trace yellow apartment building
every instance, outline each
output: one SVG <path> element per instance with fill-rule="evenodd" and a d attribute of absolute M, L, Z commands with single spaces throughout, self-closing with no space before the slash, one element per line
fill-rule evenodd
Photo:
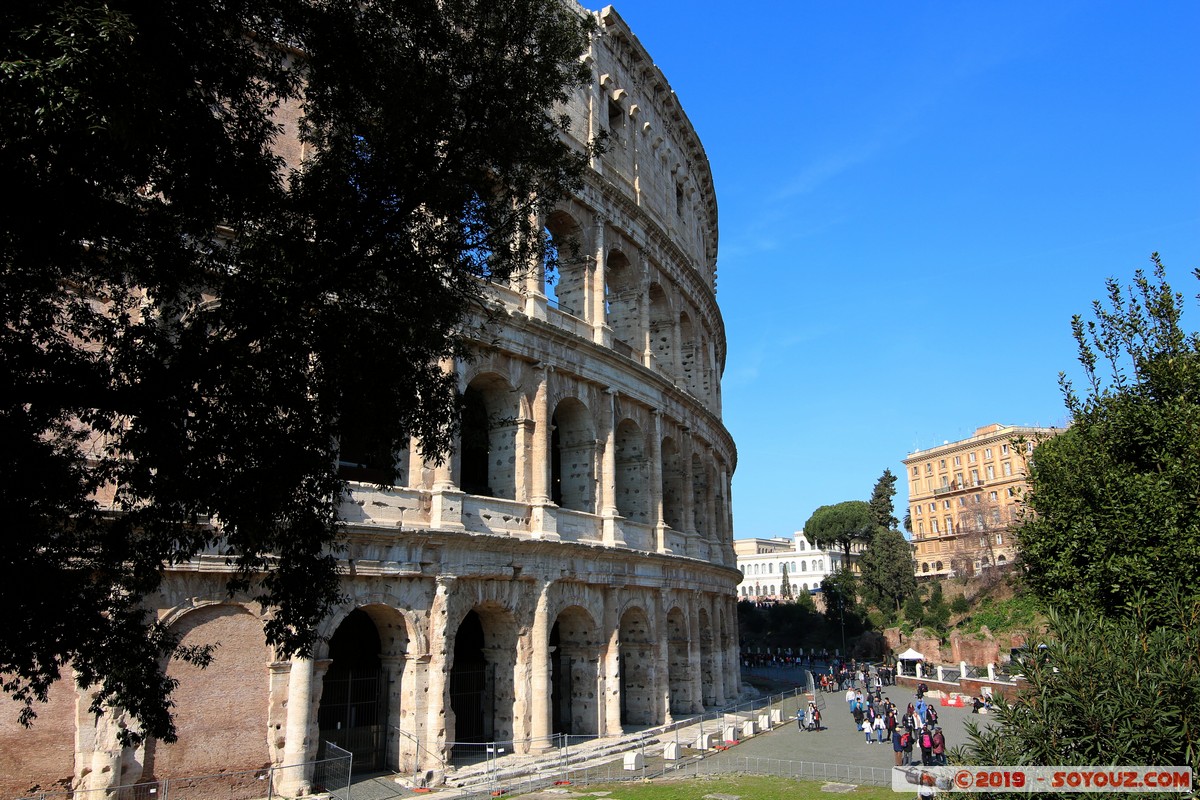
<path fill-rule="evenodd" d="M 1023 506 L 1027 461 L 1038 441 L 1058 433 L 1060 429 L 992 424 L 978 428 L 972 437 L 911 453 L 904 461 L 910 491 L 908 509 L 918 577 L 971 576 L 989 568 L 1013 562 L 1017 551 L 1012 529 Z"/>

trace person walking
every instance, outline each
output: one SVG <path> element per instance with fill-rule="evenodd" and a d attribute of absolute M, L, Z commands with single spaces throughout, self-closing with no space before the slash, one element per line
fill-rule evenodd
<path fill-rule="evenodd" d="M 944 766 L 946 763 L 945 749 L 946 745 L 944 735 L 940 727 L 934 727 L 932 737 L 931 735 L 933 764 L 939 766 Z"/>
<path fill-rule="evenodd" d="M 922 728 L 918 734 L 918 744 L 921 751 L 921 763 L 925 766 L 933 766 L 932 753 L 933 747 L 932 734 L 929 728 Z"/>
<path fill-rule="evenodd" d="M 903 761 L 904 757 L 904 735 L 898 728 L 892 732 L 892 743 L 894 752 L 895 766 L 903 766 L 905 762 Z"/>
<path fill-rule="evenodd" d="M 877 736 L 878 743 L 885 743 L 888 732 L 885 717 L 880 714 L 876 714 L 874 722 L 874 729 Z"/>

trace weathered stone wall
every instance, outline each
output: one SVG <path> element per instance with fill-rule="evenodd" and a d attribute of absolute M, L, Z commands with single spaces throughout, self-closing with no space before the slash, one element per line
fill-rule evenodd
<path fill-rule="evenodd" d="M 6 697 L 0 702 L 0 797 L 15 797 L 33 794 L 38 791 L 54 791 L 70 787 L 74 773 L 76 707 L 78 700 L 71 669 L 65 668 L 59 683 L 52 687 L 48 703 L 35 706 L 37 718 L 32 728 L 24 728 L 16 720 L 22 705 Z"/>

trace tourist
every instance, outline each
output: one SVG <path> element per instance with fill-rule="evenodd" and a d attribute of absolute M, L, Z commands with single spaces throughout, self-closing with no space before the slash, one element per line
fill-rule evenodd
<path fill-rule="evenodd" d="M 941 727 L 934 727 L 932 737 L 931 735 L 933 764 L 940 766 L 946 765 L 945 746 L 945 740 Z"/>
<path fill-rule="evenodd" d="M 886 721 L 882 714 L 876 714 L 874 722 L 874 728 L 878 739 L 878 743 L 884 743 L 888 732 Z"/>
<path fill-rule="evenodd" d="M 918 745 L 921 751 L 921 763 L 926 766 L 933 766 L 932 756 L 933 746 L 932 731 L 928 728 L 923 728 L 918 734 Z"/>

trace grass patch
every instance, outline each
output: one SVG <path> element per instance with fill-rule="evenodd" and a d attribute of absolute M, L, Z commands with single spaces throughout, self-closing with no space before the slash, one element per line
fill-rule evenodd
<path fill-rule="evenodd" d="M 845 794 L 832 794 L 820 791 L 825 782 L 813 781 L 798 781 L 794 779 L 774 776 L 730 775 L 686 779 L 668 778 L 587 786 L 586 791 L 581 789 L 563 797 L 586 797 L 596 791 L 611 791 L 606 800 L 699 800 L 710 794 L 736 795 L 746 800 L 829 800 L 834 797 L 845 797 L 854 800 L 894 800 L 897 795 L 888 787 L 862 786 Z"/>

